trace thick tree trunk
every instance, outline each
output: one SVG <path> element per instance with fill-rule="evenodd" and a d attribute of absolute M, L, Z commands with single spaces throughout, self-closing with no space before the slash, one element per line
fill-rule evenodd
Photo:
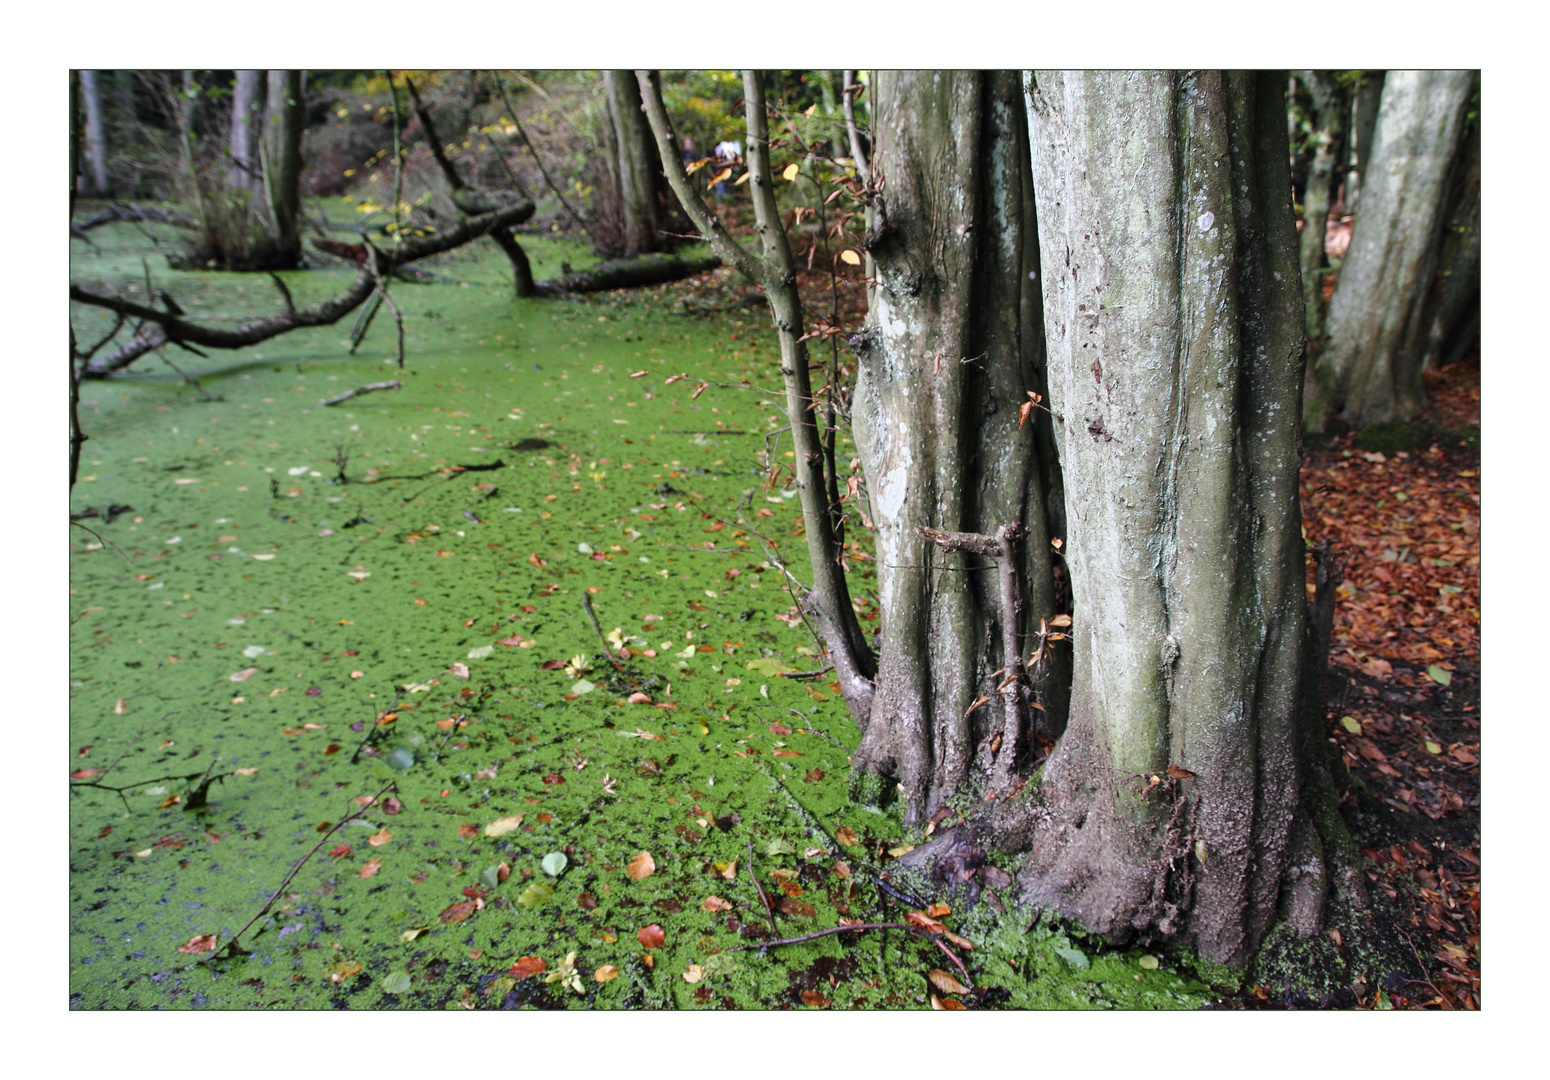
<path fill-rule="evenodd" d="M 639 85 L 632 71 L 608 71 L 604 72 L 609 114 L 617 150 L 616 162 L 622 208 L 624 255 L 628 256 L 660 250 L 661 242 L 657 195 L 658 187 L 651 133 L 643 113 Z"/>
<path fill-rule="evenodd" d="M 263 148 L 265 185 L 273 220 L 274 238 L 280 260 L 294 265 L 300 258 L 300 185 L 303 114 L 301 76 L 300 70 L 270 70 L 268 74 L 266 131 Z"/>
<path fill-rule="evenodd" d="M 1338 182 L 1337 153 L 1343 148 L 1343 127 L 1350 103 L 1329 71 L 1307 70 L 1298 74 L 1311 96 L 1314 116 L 1313 155 L 1303 202 L 1304 211 L 1300 245 L 1301 280 L 1305 312 L 1306 338 L 1315 352 L 1322 342 L 1325 312 L 1322 283 L 1326 266 L 1325 241 L 1330 208 Z"/>
<path fill-rule="evenodd" d="M 231 190 L 256 192 L 262 188 L 262 168 L 260 160 L 260 140 L 262 131 L 265 81 L 263 72 L 255 70 L 237 70 L 234 79 L 230 135 L 230 152 L 231 162 L 228 185 Z"/>
<path fill-rule="evenodd" d="M 1020 878 L 1025 897 L 1115 939 L 1173 937 L 1215 962 L 1243 964 L 1280 910 L 1302 934 L 1317 930 L 1327 889 L 1322 843 L 1306 803 L 1298 709 L 1305 617 L 1298 483 L 1298 408 L 1303 359 L 1303 320 L 1287 158 L 1282 74 L 1037 72 L 1027 87 L 1049 353 L 1050 395 L 1067 495 L 1067 548 L 1073 595 L 1075 668 L 1067 732 L 1028 797 L 1000 804 L 995 832 L 1002 846 L 1031 848 Z"/>
<path fill-rule="evenodd" d="M 100 83 L 100 72 L 95 70 L 83 70 L 80 74 L 82 96 L 85 110 L 87 160 L 90 170 L 91 193 L 101 197 L 110 194 L 107 164 L 107 150 L 104 123 L 104 114 Z M 82 176 L 81 180 L 83 187 L 87 177 Z"/>
<path fill-rule="evenodd" d="M 1423 321 L 1428 333 L 1421 367 L 1430 370 L 1458 361 L 1480 334 L 1480 178 L 1480 127 L 1478 117 L 1470 125 L 1470 131 L 1455 171 L 1457 175 L 1443 229 L 1436 284 L 1430 295 Z"/>
<path fill-rule="evenodd" d="M 1044 412 L 1029 424 L 1022 408 L 1045 388 L 1038 256 L 1022 92 L 1015 72 L 878 72 L 872 83 L 873 173 L 887 179 L 867 245 L 876 264 L 877 290 L 863 338 L 852 416 L 876 530 L 883 647 L 871 716 L 854 762 L 863 797 L 885 796 L 894 784 L 903 792 L 907 822 L 930 815 L 976 773 L 1001 790 L 1011 786 L 1031 742 L 1030 703 L 1057 729 L 1065 711 L 1064 655 L 1021 680 L 1021 641 L 1038 619 L 1056 615 L 1045 497 L 1050 440 Z M 1008 569 L 1018 570 L 1018 595 L 1002 595 Z M 977 542 L 944 537 L 942 533 L 978 535 Z M 1012 544 L 999 534 L 1005 527 L 1019 534 Z"/>
<path fill-rule="evenodd" d="M 1420 370 L 1427 350 L 1426 301 L 1438 264 L 1440 242 L 1457 157 L 1463 140 L 1474 75 L 1471 71 L 1391 71 L 1386 74 L 1370 160 L 1363 181 L 1362 206 L 1329 310 L 1326 343 L 1309 367 L 1303 418 L 1308 430 L 1323 431 L 1331 422 L 1350 427 L 1412 418 L 1425 402 Z"/>
<path fill-rule="evenodd" d="M 1355 214 L 1370 160 L 1373 139 L 1385 77 L 1384 71 L 1363 72 L 1353 94 L 1353 126 L 1354 168 L 1347 180 L 1346 213 Z"/>
<path fill-rule="evenodd" d="M 676 254 L 655 253 L 626 258 L 607 260 L 591 269 L 536 283 L 536 290 L 545 293 L 582 293 L 648 286 L 682 279 L 721 266 L 723 261 L 716 255 L 688 256 Z"/>

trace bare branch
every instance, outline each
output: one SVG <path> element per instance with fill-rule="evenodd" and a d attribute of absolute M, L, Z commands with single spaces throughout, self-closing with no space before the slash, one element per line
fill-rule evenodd
<path fill-rule="evenodd" d="M 366 384 L 358 388 L 351 389 L 319 402 L 319 407 L 329 407 L 359 395 L 380 390 L 394 390 L 401 389 L 402 385 L 400 379 Z"/>

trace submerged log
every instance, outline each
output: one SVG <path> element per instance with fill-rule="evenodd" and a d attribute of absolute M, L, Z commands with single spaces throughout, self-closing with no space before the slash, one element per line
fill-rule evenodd
<path fill-rule="evenodd" d="M 587 271 L 567 274 L 561 277 L 538 282 L 537 289 L 546 294 L 582 293 L 653 285 L 682 279 L 722 266 L 722 260 L 714 255 L 689 256 L 661 253 L 651 253 L 632 257 L 608 260 Z"/>

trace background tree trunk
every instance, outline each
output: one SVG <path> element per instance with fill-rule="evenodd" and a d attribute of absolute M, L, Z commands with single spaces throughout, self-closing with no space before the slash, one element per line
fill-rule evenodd
<path fill-rule="evenodd" d="M 1385 77 L 1384 71 L 1371 71 L 1363 73 L 1353 93 L 1353 127 L 1354 169 L 1348 177 L 1345 204 L 1346 213 L 1355 213 L 1371 156 L 1372 143 Z"/>
<path fill-rule="evenodd" d="M 86 128 L 86 155 L 90 170 L 91 194 L 102 196 L 110 194 L 107 163 L 107 148 L 104 121 L 104 112 L 100 84 L 100 71 L 83 69 L 80 73 L 81 90 L 85 112 Z M 87 179 L 84 175 L 79 178 L 83 189 Z"/>
<path fill-rule="evenodd" d="M 1406 420 L 1417 414 L 1424 401 L 1421 373 L 1427 342 L 1424 314 L 1439 255 L 1439 246 L 1475 76 L 1471 71 L 1389 71 L 1385 80 L 1370 160 L 1363 180 L 1362 207 L 1330 306 L 1326 343 L 1309 367 L 1304 404 L 1304 424 L 1311 431 L 1323 431 L 1332 422 L 1355 428 L 1375 422 Z"/>
<path fill-rule="evenodd" d="M 260 139 L 262 131 L 265 80 L 263 71 L 251 70 L 237 70 L 234 78 L 230 136 L 230 149 L 231 163 L 228 185 L 231 190 L 257 192 L 262 188 L 262 175 L 260 158 Z"/>
<path fill-rule="evenodd" d="M 300 200 L 301 140 L 304 120 L 301 75 L 300 70 L 270 70 L 268 74 L 266 131 L 263 152 L 265 158 L 263 173 L 272 216 L 278 261 L 294 265 L 300 258 Z"/>
<path fill-rule="evenodd" d="M 1325 312 L 1322 284 L 1324 271 L 1327 267 L 1325 244 L 1329 212 L 1339 182 L 1337 156 L 1344 147 L 1343 131 L 1349 107 L 1348 96 L 1342 93 L 1330 71 L 1307 70 L 1297 74 L 1311 96 L 1314 119 L 1313 146 L 1314 151 L 1303 201 L 1303 226 L 1300 238 L 1300 256 L 1306 335 L 1311 350 L 1316 351 L 1322 341 Z"/>
<path fill-rule="evenodd" d="M 1428 329 L 1422 368 L 1428 371 L 1458 361 L 1480 334 L 1480 182 L 1481 176 L 1479 115 L 1470 124 L 1463 152 L 1459 156 L 1455 170 L 1457 176 L 1443 228 L 1436 285 L 1430 295 L 1423 323 Z"/>
<path fill-rule="evenodd" d="M 1075 667 L 1068 728 L 1030 797 L 999 806 L 996 835 L 1004 847 L 1032 846 L 1020 878 L 1026 898 L 1114 938 L 1175 936 L 1214 962 L 1243 964 L 1282 907 L 1302 934 L 1317 930 L 1327 889 L 1321 839 L 1306 808 L 1297 726 L 1304 625 L 1304 559 L 1298 496 L 1298 404 L 1303 362 L 1303 325 L 1286 148 L 1283 73 L 1037 72 L 1027 87 L 1049 356 L 1050 393 L 1069 517 L 1067 547 L 1073 594 Z"/>
<path fill-rule="evenodd" d="M 658 208 L 659 172 L 651 134 L 642 110 L 639 85 L 633 71 L 604 71 L 609 114 L 617 150 L 616 161 L 622 207 L 623 233 L 623 254 L 627 256 L 660 250 L 662 246 Z"/>
<path fill-rule="evenodd" d="M 1013 72 L 877 72 L 872 83 L 873 175 L 886 179 L 868 244 L 879 280 L 862 345 L 852 416 L 875 523 L 883 644 L 872 714 L 854 760 L 862 798 L 885 797 L 895 783 L 903 790 L 906 821 L 919 821 L 964 786 L 976 764 L 992 767 L 991 782 L 1006 788 L 1030 743 L 1029 700 L 1037 701 L 1056 728 L 1065 709 L 1063 660 L 1035 672 L 1034 688 L 1021 681 L 1000 685 L 1022 657 L 1013 644 L 1040 618 L 1056 615 L 1046 503 L 1052 444 L 1047 422 L 1024 423 L 1019 410 L 1045 388 L 1037 251 L 1025 119 L 1019 77 Z M 1014 557 L 1025 589 L 1010 605 L 1001 598 L 998 559 L 923 535 L 922 529 L 990 536 L 1013 524 L 1027 531 Z"/>

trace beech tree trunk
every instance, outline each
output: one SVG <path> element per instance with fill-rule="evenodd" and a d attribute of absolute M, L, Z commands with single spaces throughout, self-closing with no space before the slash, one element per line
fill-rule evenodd
<path fill-rule="evenodd" d="M 1451 186 L 1466 131 L 1466 118 L 1476 74 L 1469 71 L 1390 71 L 1386 74 L 1370 157 L 1363 180 L 1362 206 L 1329 310 L 1326 343 L 1309 367 L 1304 404 L 1304 423 L 1310 431 L 1324 431 L 1331 423 L 1356 428 L 1375 422 L 1408 420 L 1418 413 L 1425 399 L 1420 372 L 1427 352 L 1426 307 L 1438 263 Z"/>
<path fill-rule="evenodd" d="M 231 164 L 228 183 L 230 190 L 257 192 L 262 188 L 262 168 L 260 158 L 260 140 L 262 132 L 265 79 L 262 70 L 237 70 L 234 79 L 230 136 L 230 150 Z"/>
<path fill-rule="evenodd" d="M 1300 246 L 1301 277 L 1305 312 L 1306 338 L 1314 352 L 1322 342 L 1326 307 L 1323 298 L 1322 280 L 1327 263 L 1325 248 L 1329 211 L 1339 182 L 1337 155 L 1344 145 L 1343 132 L 1349 102 L 1328 71 L 1309 70 L 1297 73 L 1311 96 L 1314 120 L 1313 151 L 1303 203 L 1304 209 Z"/>
<path fill-rule="evenodd" d="M 1369 71 L 1363 73 L 1353 93 L 1353 127 L 1354 169 L 1347 181 L 1346 212 L 1354 214 L 1358 206 L 1360 193 L 1371 157 L 1372 144 L 1385 76 L 1384 71 Z"/>
<path fill-rule="evenodd" d="M 300 70 L 272 70 L 268 72 L 266 130 L 263 148 L 265 185 L 273 219 L 274 235 L 279 261 L 294 265 L 300 258 L 300 185 L 303 114 L 301 75 Z"/>
<path fill-rule="evenodd" d="M 623 226 L 623 255 L 628 256 L 660 250 L 662 246 L 658 208 L 658 172 L 652 135 L 643 112 L 639 86 L 634 72 L 609 70 L 604 72 L 609 115 L 614 134 Z"/>
<path fill-rule="evenodd" d="M 1422 367 L 1426 371 L 1458 361 L 1480 335 L 1480 177 L 1480 127 L 1478 117 L 1470 123 L 1470 131 L 1454 172 L 1457 176 L 1444 224 L 1436 283 L 1430 295 L 1423 323 L 1428 329 Z"/>
<path fill-rule="evenodd" d="M 1031 744 L 1030 710 L 1057 731 L 1064 712 L 1067 673 L 1062 652 L 1036 669 L 1031 680 L 1013 678 L 1023 659 L 1022 641 L 1040 617 L 1056 616 L 1046 495 L 1054 462 L 1047 413 L 1028 423 L 1020 408 L 1046 391 L 1037 248 L 1024 106 L 1016 72 L 877 72 L 872 83 L 873 173 L 886 179 L 885 195 L 877 200 L 867 246 L 876 266 L 877 289 L 861 344 L 852 418 L 876 532 L 883 643 L 870 719 L 854 760 L 863 798 L 902 792 L 906 822 L 920 821 L 966 785 L 974 772 L 1003 790 L 1013 782 Z M 1009 559 L 1023 587 L 1010 604 L 1002 595 L 1002 569 Z M 1006 526 L 1021 534 L 1011 545 L 986 544 Z M 976 534 L 980 541 L 947 540 L 939 533 Z"/>
<path fill-rule="evenodd" d="M 103 105 L 100 86 L 100 72 L 95 70 L 82 70 L 80 74 L 81 90 L 85 110 L 86 128 L 86 154 L 90 172 L 91 193 L 98 195 L 110 194 L 107 164 L 107 150 L 104 123 Z M 82 175 L 79 182 L 85 187 L 86 176 Z"/>
<path fill-rule="evenodd" d="M 1303 362 L 1303 319 L 1285 137 L 1284 73 L 1036 72 L 1027 87 L 1044 288 L 1051 406 L 1065 485 L 1075 661 L 1068 727 L 1036 786 L 997 809 L 999 843 L 1030 850 L 1020 876 L 1025 898 L 1118 940 L 1167 937 L 1185 942 L 1210 961 L 1242 965 L 1280 911 L 1301 934 L 1318 930 L 1327 891 L 1324 849 L 1305 783 L 1314 774 L 1298 750 L 1324 741 L 1299 739 L 1299 687 L 1305 631 L 1304 558 L 1298 492 L 1298 404 Z"/>

